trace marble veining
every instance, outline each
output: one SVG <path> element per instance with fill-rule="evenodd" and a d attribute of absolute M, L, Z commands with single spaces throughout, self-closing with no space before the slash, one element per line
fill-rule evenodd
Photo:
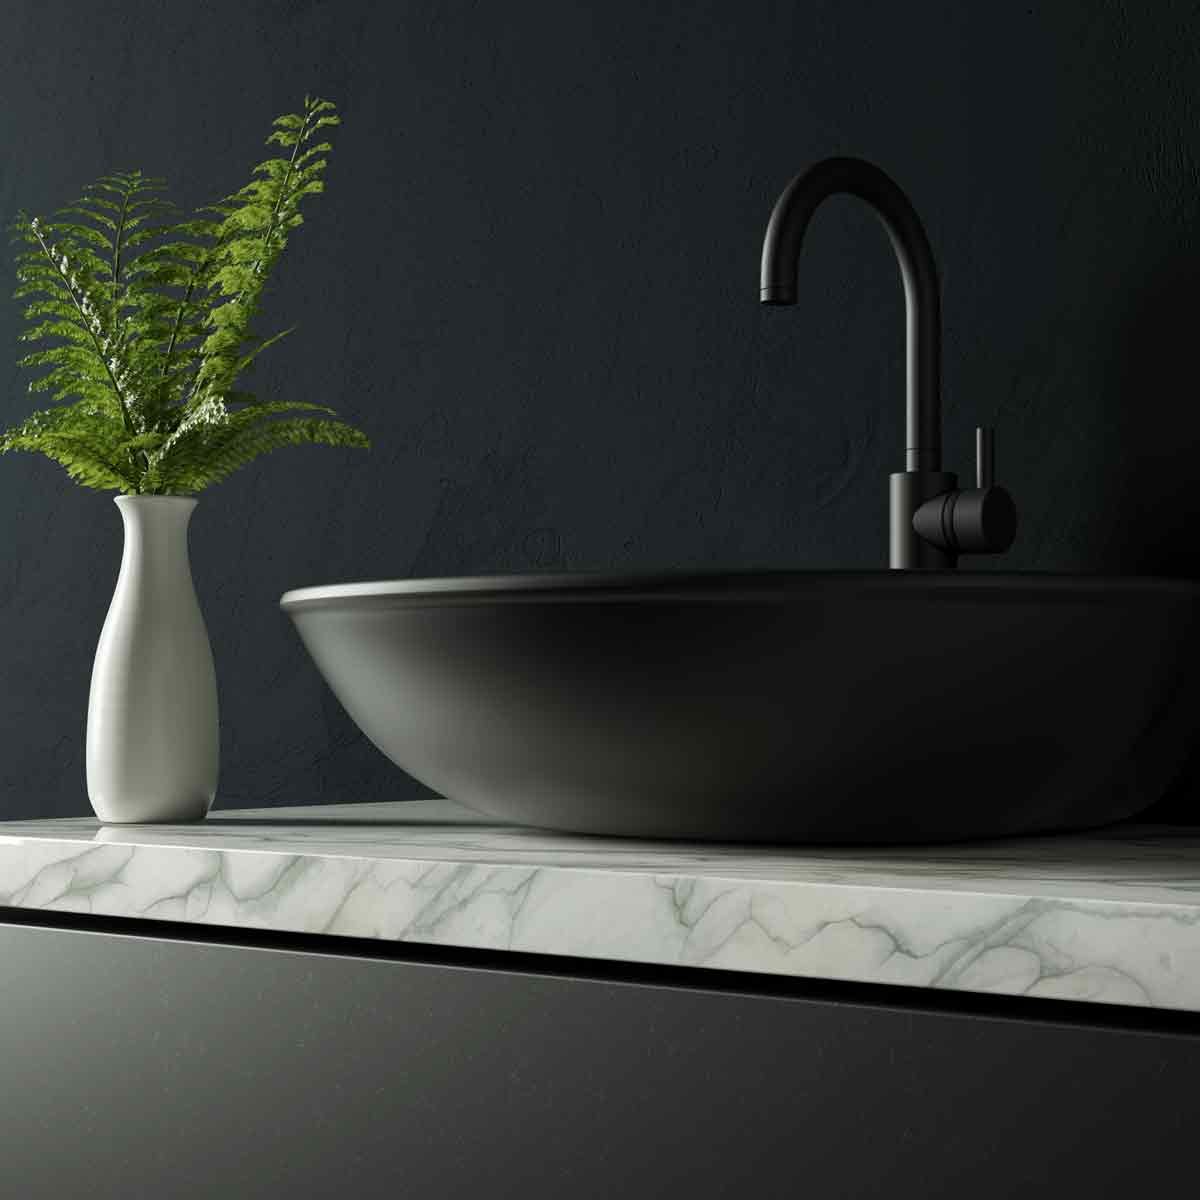
<path fill-rule="evenodd" d="M 498 825 L 445 801 L 215 812 L 200 826 L 103 826 L 91 819 L 0 823 L 0 906 L 677 965 L 1200 1011 L 1200 832 L 1162 827 L 1126 827 L 1080 835 L 903 849 L 739 847 L 584 838 Z"/>

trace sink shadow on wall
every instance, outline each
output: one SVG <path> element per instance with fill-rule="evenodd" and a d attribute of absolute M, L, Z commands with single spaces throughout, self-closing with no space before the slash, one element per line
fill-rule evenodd
<path fill-rule="evenodd" d="M 1130 297 L 1112 342 L 1111 383 L 1103 408 L 1111 424 L 1109 460 L 1105 468 L 1113 483 L 1113 501 L 1102 516 L 1112 523 L 1107 554 L 1113 569 L 1121 573 L 1164 575 L 1200 579 L 1200 304 L 1200 256 L 1189 260 L 1182 253 Z"/>
<path fill-rule="evenodd" d="M 1162 266 L 1128 297 L 1113 338 L 1109 385 L 1102 409 L 1109 421 L 1106 472 L 1112 481 L 1111 499 L 1103 514 L 1111 523 L 1105 555 L 1110 570 L 1122 574 L 1145 574 L 1200 579 L 1200 376 L 1197 372 L 1197 345 L 1200 335 L 1196 301 L 1200 293 L 1200 257 L 1187 247 L 1167 256 Z M 1143 816 L 1149 820 L 1200 821 L 1200 747 L 1189 758 L 1161 801 Z M 1197 688 L 1187 687 L 1179 703 L 1200 704 Z"/>

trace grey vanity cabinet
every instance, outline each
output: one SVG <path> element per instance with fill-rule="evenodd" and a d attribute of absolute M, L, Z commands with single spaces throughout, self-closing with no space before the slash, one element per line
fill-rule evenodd
<path fill-rule="evenodd" d="M 1009 1002 L 1013 1013 L 938 1009 L 921 1002 L 929 993 L 757 989 L 754 977 L 570 975 L 532 959 L 418 960 L 349 953 L 333 938 L 250 945 L 155 932 L 37 925 L 11 913 L 0 929 L 1 1196 L 14 1198 L 419 1197 L 886 1197 L 1158 1194 L 1153 1182 L 1194 1167 L 1194 1092 L 1200 1084 L 1200 1038 L 1184 1021 L 1171 1028 L 1105 1023 L 1111 1013 L 1095 1005 L 1077 1020 L 1058 1006 Z"/>

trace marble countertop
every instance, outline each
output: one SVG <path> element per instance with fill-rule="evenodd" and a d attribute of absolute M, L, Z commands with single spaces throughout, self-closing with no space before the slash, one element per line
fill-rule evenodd
<path fill-rule="evenodd" d="M 1087 834 L 905 849 L 737 847 L 588 838 L 501 826 L 444 800 L 407 803 L 217 811 L 199 825 L 101 826 L 94 818 L 0 823 L 0 905 L 8 907 L 638 962 L 1200 1011 L 1200 830 L 1126 826 Z"/>

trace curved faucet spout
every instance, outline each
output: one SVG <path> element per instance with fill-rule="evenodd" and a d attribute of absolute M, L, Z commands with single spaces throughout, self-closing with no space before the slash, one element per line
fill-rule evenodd
<path fill-rule="evenodd" d="M 940 290 L 935 262 L 925 230 L 910 201 L 896 183 L 879 168 L 861 159 L 828 158 L 797 176 L 782 193 L 772 213 L 763 244 L 761 271 L 761 303 L 787 306 L 795 303 L 798 261 L 803 238 L 814 211 L 830 194 L 847 193 L 862 199 L 874 209 L 886 229 L 899 262 L 906 296 L 907 340 L 906 470 L 938 473 L 941 469 L 941 423 L 940 400 L 941 345 Z"/>

